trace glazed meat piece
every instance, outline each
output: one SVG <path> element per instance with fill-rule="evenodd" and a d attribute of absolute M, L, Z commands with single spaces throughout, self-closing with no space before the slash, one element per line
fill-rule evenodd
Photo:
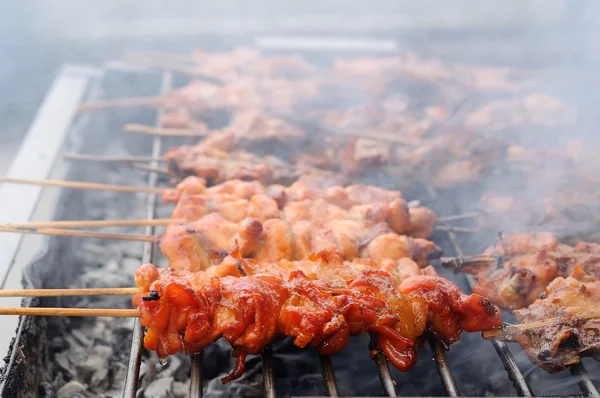
<path fill-rule="evenodd" d="M 435 276 L 409 276 L 400 283 L 374 263 L 354 264 L 351 271 L 340 267 L 343 262 L 340 256 L 329 253 L 320 253 L 296 263 L 261 264 L 237 257 L 213 269 L 250 271 L 248 276 L 212 276 L 207 272 L 190 272 L 167 268 L 159 270 L 150 264 L 143 265 L 136 271 L 136 283 L 141 290 L 132 301 L 141 310 L 141 322 L 148 330 L 144 339 L 145 347 L 156 352 L 161 359 L 182 350 L 188 353 L 198 352 L 222 337 L 231 344 L 238 363 L 232 374 L 222 380 L 227 382 L 243 375 L 245 355 L 260 353 L 268 343 L 284 337 L 291 337 L 298 347 L 314 346 L 323 355 L 335 354 L 345 347 L 350 336 L 370 332 L 392 364 L 402 371 L 410 369 L 416 361 L 415 341 L 428 329 L 445 338 L 447 344 L 457 340 L 460 326 L 475 331 L 499 326 L 501 320 L 499 310 L 477 295 L 467 296 L 451 283 Z M 313 273 L 306 274 L 302 269 L 319 273 L 323 280 Z M 241 261 L 240 268 L 232 264 Z M 335 270 L 342 270 L 338 278 Z"/>
<path fill-rule="evenodd" d="M 420 298 L 425 300 L 428 306 L 427 317 L 427 322 L 431 331 L 447 346 L 458 340 L 462 331 L 473 332 L 498 327 L 502 320 L 499 308 L 493 305 L 488 299 L 477 294 L 466 295 L 460 288 L 446 279 L 435 276 L 419 276 L 406 278 L 398 288 L 401 293 L 412 300 Z"/>
<path fill-rule="evenodd" d="M 191 176 L 201 177 L 211 184 L 217 184 L 232 179 L 259 181 L 266 183 L 284 183 L 293 181 L 297 178 L 296 171 L 291 165 L 273 156 L 260 157 L 249 152 L 241 150 L 232 151 L 224 158 L 207 155 L 202 149 L 194 146 L 180 146 L 169 151 L 165 156 L 169 172 L 176 178 Z"/>
<path fill-rule="evenodd" d="M 265 195 L 259 194 L 254 195 L 247 199 L 228 194 L 211 194 L 207 193 L 187 196 L 183 196 L 178 202 L 172 214 L 171 218 L 179 222 L 194 222 L 211 213 L 218 213 L 226 220 L 233 222 L 240 222 L 246 218 L 252 218 L 263 222 L 271 218 L 278 218 L 280 214 L 277 202 Z"/>
<path fill-rule="evenodd" d="M 218 213 L 211 213 L 193 222 L 187 223 L 175 222 L 169 225 L 165 234 L 159 237 L 158 242 L 161 251 L 169 260 L 172 268 L 194 271 L 205 269 L 211 265 L 219 262 L 238 245 L 244 257 L 250 256 L 260 261 L 297 260 L 302 259 L 310 253 L 323 250 L 334 250 L 349 260 L 359 257 L 372 259 L 378 261 L 388 258 L 395 260 L 406 257 L 414 259 L 419 265 L 428 266 L 429 259 L 441 255 L 440 249 L 430 241 L 395 234 L 386 223 L 372 223 L 358 219 L 334 219 L 320 223 L 305 220 L 298 222 L 291 222 L 278 218 L 269 219 L 261 223 L 258 219 L 247 218 L 239 222 L 231 222 Z"/>
<path fill-rule="evenodd" d="M 393 191 L 369 185 L 330 186 L 317 177 L 303 177 L 290 186 L 274 185 L 265 187 L 257 181 L 230 180 L 206 189 L 205 180 L 194 177 L 188 177 L 173 190 L 163 194 L 163 202 L 177 203 L 172 219 L 191 222 L 210 212 L 219 212 L 227 220 L 238 222 L 244 217 L 256 218 L 262 221 L 275 216 L 274 201 L 282 211 L 281 218 L 291 223 L 305 220 L 320 224 L 335 219 L 362 220 L 370 224 L 385 222 L 394 232 L 424 239 L 431 237 L 437 217 L 431 210 L 423 207 L 409 207 L 399 191 Z"/>
<path fill-rule="evenodd" d="M 543 295 L 528 307 L 514 312 L 516 318 L 519 323 L 525 323 L 557 319 L 543 327 L 532 329 L 511 328 L 511 335 L 521 346 L 533 362 L 543 369 L 551 373 L 559 372 L 571 365 L 579 363 L 583 356 L 593 356 L 596 360 L 600 359 L 600 320 L 597 315 L 597 303 L 600 299 L 600 281 L 594 276 L 586 274 L 582 267 L 576 267 L 568 277 L 558 277 L 548 285 Z M 587 314 L 596 314 L 590 318 Z"/>
<path fill-rule="evenodd" d="M 292 272 L 288 281 L 273 275 L 262 273 L 247 277 L 211 277 L 203 272 L 192 273 L 168 268 L 159 270 L 150 264 L 144 264 L 136 273 L 136 282 L 142 291 L 132 300 L 142 313 L 141 322 L 148 330 L 144 339 L 145 348 L 156 351 L 161 359 L 182 350 L 188 353 L 198 352 L 222 337 L 232 345 L 234 356 L 238 356 L 238 363 L 232 374 L 222 380 L 227 382 L 243 375 L 245 357 L 249 354 L 259 354 L 267 344 L 283 337 L 292 337 L 298 347 L 314 346 L 323 355 L 335 354 L 346 346 L 350 335 L 372 332 L 394 365 L 405 371 L 413 366 L 416 359 L 414 341 L 400 334 L 394 327 L 397 323 L 408 322 L 416 316 L 423 317 L 413 312 L 420 307 L 406 300 L 392 287 L 388 274 L 363 272 L 344 288 L 332 289 L 318 281 L 309 280 L 301 271 Z"/>
<path fill-rule="evenodd" d="M 225 194 L 244 199 L 248 199 L 255 195 L 266 193 L 266 188 L 258 181 L 245 181 L 238 179 L 231 179 L 219 184 L 208 187 L 205 179 L 193 176 L 185 177 L 174 189 L 167 190 L 163 195 L 163 204 L 176 203 L 183 197 L 189 195 L 203 194 L 212 195 Z"/>
<path fill-rule="evenodd" d="M 448 280 L 439 277 L 432 267 L 421 268 L 412 260 L 406 257 L 398 260 L 385 259 L 379 262 L 368 259 L 356 259 L 347 262 L 337 253 L 327 251 L 311 254 L 305 259 L 298 261 L 259 262 L 252 259 L 242 259 L 237 251 L 226 258 L 222 263 L 207 270 L 212 276 L 238 276 L 265 273 L 277 275 L 285 280 L 294 272 L 301 271 L 310 278 L 324 283 L 331 288 L 340 288 L 355 280 L 366 271 L 386 273 L 391 279 L 394 289 L 398 289 L 405 297 L 409 297 L 419 316 L 427 315 L 427 319 L 423 318 L 405 318 L 394 327 L 400 334 L 414 340 L 423 333 L 426 327 L 433 332 L 447 345 L 457 341 L 462 330 L 470 332 L 499 326 L 501 320 L 500 311 L 486 299 L 476 294 L 466 295 L 458 287 Z M 389 289 L 381 287 L 378 291 L 382 298 L 391 294 Z"/>

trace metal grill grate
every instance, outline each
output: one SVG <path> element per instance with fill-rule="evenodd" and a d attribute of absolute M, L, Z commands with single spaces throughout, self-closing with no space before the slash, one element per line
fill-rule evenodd
<path fill-rule="evenodd" d="M 126 381 L 123 394 L 124 398 L 135 398 L 137 393 L 143 347 L 143 328 L 137 319 L 134 328 Z M 513 384 L 519 396 L 530 397 L 534 396 L 533 392 L 507 345 L 503 342 L 497 341 L 491 342 L 502 362 L 510 380 Z M 460 394 L 445 355 L 445 351 L 441 343 L 432 337 L 428 342 L 443 386 L 448 396 L 457 398 Z M 378 350 L 372 339 L 368 349 L 374 353 L 373 357 L 381 383 L 384 394 L 391 397 L 397 397 L 395 385 L 391 375 L 388 362 L 383 353 Z M 264 397 L 269 398 L 276 398 L 272 348 L 269 346 L 261 355 L 264 385 Z M 191 371 L 190 398 L 201 398 L 203 394 L 203 352 L 191 356 L 192 367 Z M 325 392 L 327 396 L 336 397 L 340 395 L 331 358 L 319 355 Z M 579 364 L 569 368 L 572 374 L 584 395 L 592 397 L 600 397 L 600 393 L 592 381 L 583 364 Z M 147 219 L 155 218 L 157 199 L 156 195 L 149 195 L 147 205 Z M 453 230 L 449 229 L 447 233 L 449 239 L 453 246 L 456 256 L 465 256 Z M 153 262 L 154 246 L 151 242 L 144 245 L 143 262 Z M 172 85 L 172 75 L 169 71 L 162 75 L 161 93 L 168 91 Z M 162 141 L 160 137 L 155 137 L 153 141 L 152 157 L 157 158 L 161 155 Z M 158 177 L 157 173 L 150 171 L 149 176 L 149 187 L 157 186 Z M 154 227 L 147 227 L 145 234 L 154 235 Z M 474 282 L 472 277 L 466 276 L 469 286 L 473 288 Z M 157 122 L 161 115 L 158 113 Z M 432 190 L 432 197 L 436 196 Z M 157 167 L 158 163 L 151 166 Z"/>
<path fill-rule="evenodd" d="M 504 366 L 509 378 L 513 384 L 519 396 L 524 396 L 528 397 L 535 396 L 523 373 L 517 364 L 511 352 L 506 343 L 499 341 L 491 341 Z M 600 397 L 599 392 L 590 377 L 582 363 L 570 367 L 570 372 L 576 380 L 578 385 L 585 396 L 596 397 Z M 450 230 L 446 233 L 453 246 L 456 256 L 460 257 L 464 256 L 464 252 L 458 242 L 456 234 Z M 474 284 L 474 280 L 470 275 L 466 275 L 467 282 L 472 290 Z"/>

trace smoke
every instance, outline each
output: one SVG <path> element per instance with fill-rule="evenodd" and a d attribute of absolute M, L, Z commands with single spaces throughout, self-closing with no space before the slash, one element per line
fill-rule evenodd
<path fill-rule="evenodd" d="M 2 12 L 3 53 L 7 62 L 0 62 L 0 78 L 4 119 L 17 137 L 22 134 L 61 63 L 100 63 L 107 59 L 120 57 L 126 50 L 140 48 L 182 52 L 198 48 L 215 49 L 255 43 L 268 50 L 283 51 L 290 41 L 272 39 L 288 34 L 310 38 L 299 42 L 319 47 L 318 58 L 329 56 L 342 45 L 345 55 L 377 48 L 375 55 L 400 52 L 404 69 L 413 61 L 412 73 L 426 73 L 440 66 L 461 64 L 450 70 L 464 82 L 493 89 L 464 91 L 442 79 L 424 84 L 408 81 L 394 81 L 398 103 L 407 97 L 421 111 L 444 103 L 453 105 L 448 109 L 456 135 L 468 129 L 493 137 L 505 144 L 506 156 L 492 164 L 480 178 L 458 188 L 437 190 L 436 210 L 443 216 L 476 210 L 487 212 L 482 222 L 489 234 L 464 237 L 467 254 L 473 254 L 497 232 L 551 230 L 567 237 L 580 236 L 592 240 L 600 212 L 595 202 L 600 195 L 600 181 L 589 180 L 598 172 L 598 115 L 595 105 L 599 99 L 597 63 L 599 59 L 597 17 L 600 7 L 595 0 L 572 2 L 553 0 L 492 2 L 471 0 L 439 2 L 425 1 L 307 1 L 299 2 L 251 1 L 127 1 L 84 2 L 61 0 L 11 2 L 11 12 Z M 471 334 L 450 350 L 449 361 L 463 395 L 515 394 L 491 345 Z M 354 393 L 379 393 L 379 383 L 364 346 L 355 345 L 336 360 L 342 386 Z M 437 394 L 444 393 L 431 362 L 427 362 L 427 350 L 423 350 L 418 367 L 407 374 L 394 374 L 400 392 L 411 394 Z M 535 368 L 521 352 L 516 356 L 538 395 L 578 392 L 575 381 L 566 374 L 550 376 Z M 304 392 L 321 391 L 318 363 L 312 362 L 302 369 L 297 388 Z M 365 177 L 380 184 L 396 184 L 398 178 L 382 172 Z M 501 72 L 476 74 L 476 67 L 491 65 Z M 427 191 L 414 190 L 409 199 L 427 199 Z M 502 70 L 519 70 L 518 78 L 503 75 Z M 587 365 L 591 374 L 599 374 L 596 362 Z M 356 373 L 371 366 L 367 375 L 355 378 Z M 275 357 L 282 358 L 292 355 L 283 349 Z M 216 380 L 210 388 L 225 390 Z M 517 199 L 503 207 L 503 198 Z M 279 390 L 292 390 L 289 385 L 278 385 Z M 252 386 L 261 394 L 259 379 Z M 335 40 L 324 40 L 322 35 L 335 36 Z M 346 96 L 344 102 L 360 102 Z M 342 360 L 351 356 L 350 366 Z M 414 111 L 402 108 L 398 113 Z M 432 162 L 440 161 L 433 153 Z M 410 51 L 419 56 L 405 56 Z M 514 89 L 504 90 L 514 82 Z"/>

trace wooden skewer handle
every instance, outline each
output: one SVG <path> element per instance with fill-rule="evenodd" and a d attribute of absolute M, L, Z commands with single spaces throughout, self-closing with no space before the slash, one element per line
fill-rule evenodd
<path fill-rule="evenodd" d="M 4 226 L 0 226 L 0 232 L 16 233 L 40 235 L 77 237 L 83 237 L 99 239 L 112 240 L 137 241 L 142 242 L 154 242 L 157 236 L 147 235 L 119 234 L 107 233 L 102 233 L 93 231 L 77 230 L 72 230 L 53 228 L 28 229 L 22 228 L 13 228 Z"/>
<path fill-rule="evenodd" d="M 97 220 L 91 221 L 87 220 L 69 221 L 28 222 L 26 223 L 12 223 L 6 224 L 6 227 L 13 228 L 91 228 L 114 227 L 132 227 L 155 226 L 167 226 L 172 220 L 170 219 L 156 219 L 152 220 Z"/>
<path fill-rule="evenodd" d="M 89 102 L 81 104 L 79 108 L 80 111 L 86 110 L 101 109 L 117 107 L 117 108 L 122 107 L 149 106 L 158 106 L 163 101 L 162 97 L 148 97 L 132 98 L 110 99 L 94 101 Z"/>
<path fill-rule="evenodd" d="M 76 153 L 64 153 L 63 158 L 71 160 L 95 161 L 100 162 L 163 162 L 166 160 L 160 157 L 144 156 L 105 156 L 88 154 Z"/>
<path fill-rule="evenodd" d="M 83 308 L 38 308 L 34 307 L 30 308 L 26 307 L 16 307 L 12 308 L 0 308 L 0 315 L 13 315 L 36 316 L 71 316 L 92 317 L 96 316 L 101 317 L 140 317 L 140 312 L 136 309 L 105 309 Z"/>
<path fill-rule="evenodd" d="M 157 188 L 151 187 L 118 185 L 72 181 L 56 180 L 38 180 L 4 177 L 0 177 L 0 183 L 12 183 L 47 186 L 82 189 L 99 190 L 105 190 L 123 192 L 132 192 L 149 193 L 162 194 L 168 189 L 162 188 Z"/>
<path fill-rule="evenodd" d="M 10 290 L 0 290 L 0 297 L 52 297 L 75 296 L 105 296 L 128 295 L 134 295 L 139 293 L 139 289 L 134 287 L 132 288 L 93 288 L 71 289 L 32 289 Z"/>
<path fill-rule="evenodd" d="M 185 137 L 205 137 L 211 132 L 207 129 L 190 129 L 168 128 L 163 128 L 144 125 L 138 124 L 126 124 L 124 127 L 124 131 L 128 132 L 145 134 L 157 136 Z"/>

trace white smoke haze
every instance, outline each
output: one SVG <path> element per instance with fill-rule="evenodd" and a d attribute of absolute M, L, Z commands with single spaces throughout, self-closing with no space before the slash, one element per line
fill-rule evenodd
<path fill-rule="evenodd" d="M 595 107 L 600 101 L 600 44 L 600 2 L 593 0 L 571 2 L 564 0 L 361 1 L 306 0 L 301 2 L 223 0 L 209 1 L 121 1 L 34 0 L 5 2 L 0 8 L 1 20 L 0 103 L 3 146 L 20 139 L 59 66 L 64 63 L 101 64 L 108 59 L 120 59 L 128 50 L 145 49 L 184 53 L 203 47 L 213 51 L 238 41 L 267 49 L 280 52 L 292 43 L 297 51 L 317 47 L 329 56 L 337 48 L 343 48 L 342 54 L 363 52 L 370 56 L 414 53 L 443 64 L 486 65 L 518 71 L 529 82 L 524 92 L 480 98 L 463 98 L 466 94 L 449 89 L 445 96 L 463 99 L 464 106 L 456 111 L 455 118 L 462 118 L 471 129 L 480 130 L 510 144 L 511 161 L 499 167 L 479 182 L 445 195 L 452 200 L 451 213 L 490 209 L 479 198 L 481 192 L 519 199 L 503 212 L 488 214 L 485 226 L 492 235 L 497 232 L 549 230 L 567 238 L 600 239 L 596 232 L 600 223 L 600 131 L 600 115 Z M 462 393 L 482 393 L 482 381 L 469 379 L 474 367 L 481 367 L 477 377 L 489 372 L 494 393 L 515 394 L 492 346 L 473 335 L 464 337 L 449 353 L 450 363 Z M 553 377 L 535 368 L 517 348 L 517 358 L 537 394 L 579 393 L 574 380 L 567 372 Z M 429 393 L 441 390 L 424 385 L 438 378 L 423 352 L 419 366 L 408 374 L 393 373 L 396 381 L 413 386 L 415 392 Z M 398 87 L 407 97 L 428 97 L 417 87 Z M 489 235 L 462 237 L 482 247 L 489 242 Z M 593 376 L 600 374 L 597 363 L 589 363 L 588 370 Z M 527 164 L 530 177 L 517 170 Z M 365 367 L 373 366 L 363 349 Z M 378 383 L 373 368 L 372 381 Z M 424 100 L 423 106 L 435 105 Z M 477 79 L 467 73 L 465 78 Z"/>

